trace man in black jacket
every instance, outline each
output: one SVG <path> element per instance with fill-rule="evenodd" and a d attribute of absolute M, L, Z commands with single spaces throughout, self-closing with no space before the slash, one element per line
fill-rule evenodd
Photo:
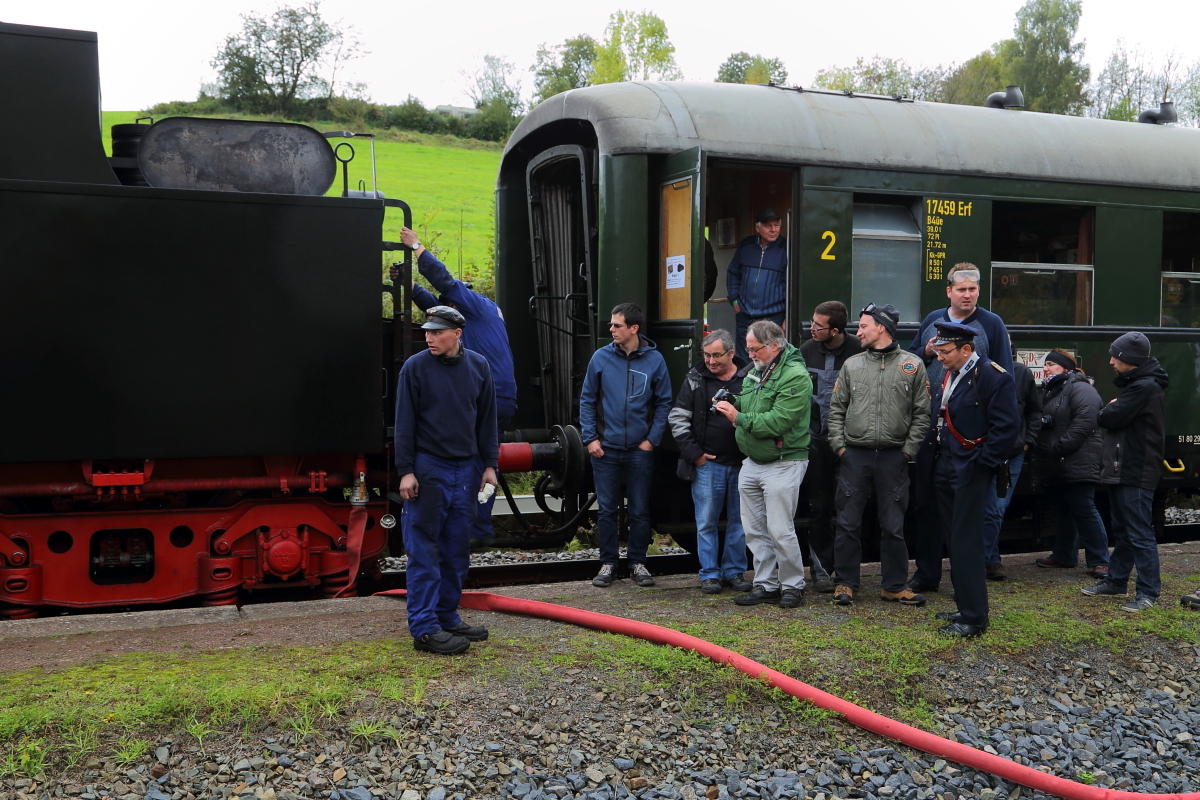
<path fill-rule="evenodd" d="M 1135 598 L 1121 607 L 1123 611 L 1137 612 L 1156 605 L 1161 589 L 1158 552 L 1152 520 L 1154 491 L 1158 483 L 1165 446 L 1165 390 L 1169 382 L 1168 375 L 1156 359 L 1150 356 L 1150 343 L 1145 335 L 1135 331 L 1119 337 L 1110 347 L 1110 362 L 1117 374 L 1114 384 L 1121 390 L 1119 396 L 1099 412 L 1099 425 L 1105 429 L 1101 482 L 1110 486 L 1109 493 L 1114 547 L 1110 557 L 1108 574 L 1105 579 L 1082 590 L 1088 596 L 1108 595 L 1125 596 L 1130 575 L 1135 565 L 1137 569 Z"/>
<path fill-rule="evenodd" d="M 1014 366 L 1013 375 L 1016 387 L 1017 411 L 1020 418 L 1020 426 L 1016 442 L 1008 460 L 1009 477 L 1009 488 L 1003 497 L 997 495 L 995 479 L 987 494 L 983 529 L 986 575 L 989 580 L 1005 580 L 1007 576 L 998 549 L 999 536 L 1005 513 L 1013 495 L 1028 452 L 1035 444 L 1041 428 L 1041 398 L 1030 370 L 1016 359 L 1014 353 Z"/>
<path fill-rule="evenodd" d="M 811 338 L 800 345 L 800 352 L 804 359 L 813 384 L 812 411 L 810 424 L 809 465 L 803 486 L 809 503 L 808 539 L 813 587 L 818 593 L 831 593 L 836 586 L 830 574 L 833 568 L 834 548 L 833 510 L 838 461 L 828 444 L 828 414 L 834 384 L 846 359 L 863 351 L 859 338 L 845 334 L 849 311 L 843 303 L 833 300 L 820 303 L 814 310 L 810 330 Z"/>
<path fill-rule="evenodd" d="M 741 464 L 745 457 L 737 446 L 733 424 L 723 415 L 713 411 L 714 398 L 722 389 L 735 396 L 741 391 L 743 379 L 751 364 L 736 354 L 732 335 L 724 330 L 714 330 L 702 340 L 702 362 L 687 373 L 668 417 L 668 423 L 680 451 L 680 475 L 691 480 L 697 527 L 697 554 L 700 564 L 701 590 L 706 594 L 720 594 L 723 581 L 739 592 L 749 592 L 754 585 L 744 578 L 748 565 L 745 538 L 741 522 L 738 484 Z M 719 546 L 718 524 L 722 509 L 727 513 L 724 551 Z"/>

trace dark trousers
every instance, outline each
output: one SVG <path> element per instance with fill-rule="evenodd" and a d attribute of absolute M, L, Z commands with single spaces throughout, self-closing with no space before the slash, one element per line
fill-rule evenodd
<path fill-rule="evenodd" d="M 749 358 L 746 349 L 746 335 L 749 325 L 756 320 L 763 319 L 770 320 L 782 326 L 786 318 L 786 312 L 780 312 L 776 314 L 752 316 L 744 312 L 739 311 L 736 315 L 736 332 L 735 345 L 737 354 L 744 358 Z"/>
<path fill-rule="evenodd" d="M 483 539 L 495 537 L 492 522 L 492 509 L 500 492 L 496 492 L 485 503 L 479 505 L 478 512 L 475 523 L 472 527 L 470 534 L 470 539 Z M 497 398 L 497 429 L 500 438 L 515 415 L 517 408 L 515 401 Z"/>
<path fill-rule="evenodd" d="M 1079 548 L 1082 543 L 1085 550 L 1086 564 L 1089 568 L 1107 565 L 1109 561 L 1107 533 L 1094 502 L 1094 495 L 1097 484 L 1084 482 L 1054 484 L 1046 488 L 1046 497 L 1053 497 L 1053 511 L 1055 518 L 1055 539 L 1051 556 L 1058 562 L 1073 567 L 1077 565 Z"/>
<path fill-rule="evenodd" d="M 629 528 L 627 556 L 630 563 L 645 563 L 650 536 L 649 496 L 654 463 L 654 452 L 639 449 L 621 450 L 606 447 L 602 458 L 591 458 L 598 513 L 597 525 L 601 563 L 617 564 L 619 557 L 618 530 L 618 514 L 624 484 Z"/>
<path fill-rule="evenodd" d="M 934 457 L 935 447 L 929 444 L 922 446 L 917 458 L 913 546 L 913 556 L 915 563 L 915 570 L 910 582 L 919 587 L 937 588 L 940 584 L 943 553 L 945 544 L 937 499 L 934 476 L 936 461 Z"/>
<path fill-rule="evenodd" d="M 475 520 L 478 492 L 483 470 L 481 459 L 447 460 L 417 452 L 413 471 L 418 481 L 418 497 L 404 503 L 401 520 L 405 549 L 409 558 L 406 575 L 407 589 L 407 614 L 410 634 L 415 638 L 457 625 L 461 622 L 457 609 L 469 563 L 469 531 Z"/>
<path fill-rule="evenodd" d="M 834 571 L 834 496 L 836 491 L 837 459 L 826 440 L 811 439 L 808 452 L 809 464 L 804 483 L 810 510 L 808 532 L 808 543 L 812 560 L 812 576 L 814 580 L 824 577 L 831 577 Z"/>
<path fill-rule="evenodd" d="M 837 515 L 834 563 L 838 583 L 859 590 L 862 544 L 862 520 L 870 489 L 874 488 L 881 532 L 880 549 L 883 589 L 896 593 L 904 587 L 907 577 L 908 555 L 904 537 L 904 520 L 909 498 L 908 462 L 901 449 L 873 450 L 848 446 L 842 454 L 837 479 L 836 505 Z"/>
<path fill-rule="evenodd" d="M 1136 596 L 1157 599 L 1161 591 L 1159 554 L 1152 521 L 1154 491 L 1126 485 L 1109 486 L 1110 509 L 1113 525 L 1112 536 L 1114 545 L 1109 562 L 1108 581 L 1121 586 L 1126 586 L 1133 568 L 1137 568 Z"/>
<path fill-rule="evenodd" d="M 985 624 L 988 619 L 988 601 L 983 536 L 983 523 L 986 493 L 992 484 L 993 472 L 984 473 L 969 465 L 965 467 L 967 474 L 959 477 L 950 458 L 939 458 L 934 473 L 934 483 L 944 540 L 949 543 L 951 574 L 955 600 L 962 622 L 975 625 Z"/>

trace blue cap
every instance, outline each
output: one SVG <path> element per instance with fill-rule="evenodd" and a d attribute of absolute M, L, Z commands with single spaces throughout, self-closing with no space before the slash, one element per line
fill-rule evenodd
<path fill-rule="evenodd" d="M 936 332 L 934 345 L 949 344 L 959 345 L 968 343 L 973 344 L 978 332 L 975 328 L 965 324 L 953 321 L 935 322 Z"/>

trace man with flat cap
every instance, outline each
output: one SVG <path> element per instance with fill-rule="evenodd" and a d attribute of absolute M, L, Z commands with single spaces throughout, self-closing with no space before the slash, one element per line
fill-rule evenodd
<path fill-rule="evenodd" d="M 933 422 L 925 444 L 932 450 L 932 472 L 919 477 L 932 481 L 940 523 L 934 535 L 918 541 L 917 568 L 909 587 L 937 587 L 940 577 L 943 542 L 949 545 L 951 573 L 957 611 L 935 615 L 948 623 L 937 630 L 944 635 L 967 638 L 984 634 L 988 625 L 988 604 L 983 537 L 985 494 L 1012 449 L 1019 427 L 1014 380 L 1007 369 L 974 351 L 975 327 L 954 321 L 938 321 L 931 347 L 944 372 L 939 383 L 931 386 Z"/>
<path fill-rule="evenodd" d="M 478 497 L 495 491 L 498 454 L 495 389 L 489 365 L 484 357 L 462 346 L 463 315 L 449 306 L 435 306 L 426 310 L 425 335 L 427 350 L 408 359 L 401 370 L 397 386 L 394 447 L 400 494 L 404 501 L 401 524 L 407 557 L 407 609 L 409 629 L 415 649 L 449 656 L 465 652 L 472 641 L 486 640 L 488 629 L 463 622 L 456 612 L 469 562 L 469 532 L 477 516 Z"/>
<path fill-rule="evenodd" d="M 744 359 L 749 358 L 745 348 L 746 334 L 751 322 L 761 319 L 767 319 L 780 326 L 784 325 L 785 315 L 788 258 L 786 238 L 781 235 L 782 227 L 781 217 L 773 208 L 765 207 L 756 214 L 756 234 L 741 240 L 727 268 L 727 297 L 736 315 L 736 332 L 735 341 L 737 355 Z"/>

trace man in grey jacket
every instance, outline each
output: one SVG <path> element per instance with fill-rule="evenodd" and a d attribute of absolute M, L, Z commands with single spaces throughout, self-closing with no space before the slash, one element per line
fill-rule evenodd
<path fill-rule="evenodd" d="M 924 605 L 926 599 L 906 586 L 908 555 L 904 537 L 904 518 L 909 498 L 908 463 L 914 460 L 930 423 L 930 398 L 924 361 L 897 346 L 895 338 L 900 313 L 893 306 L 869 304 L 861 314 L 857 336 L 867 351 L 847 359 L 840 372 L 831 399 L 828 420 L 830 447 L 841 457 L 835 504 L 837 509 L 834 560 L 837 582 L 832 602 L 845 606 L 851 605 L 860 584 L 862 518 L 870 487 L 874 486 L 881 532 L 882 600 L 916 606 Z"/>

